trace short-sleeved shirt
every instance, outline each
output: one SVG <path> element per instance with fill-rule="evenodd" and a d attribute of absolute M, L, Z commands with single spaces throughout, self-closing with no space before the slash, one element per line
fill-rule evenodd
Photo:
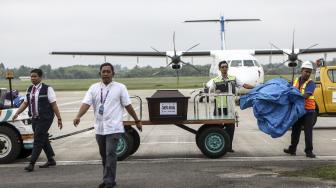
<path fill-rule="evenodd" d="M 48 88 L 48 92 L 47 94 L 49 103 L 52 103 L 56 101 L 56 95 L 53 88 L 49 86 Z M 42 88 L 42 83 L 39 83 L 39 84 L 32 86 L 35 87 L 36 87 L 35 96 L 35 109 L 37 109 L 38 109 L 38 102 L 40 89 Z M 24 102 L 28 102 L 27 95 L 25 95 Z M 33 95 L 30 95 L 30 100 L 29 98 L 30 102 Z M 37 110 L 36 115 L 37 116 L 39 115 Z M 27 94 L 28 92 L 28 88 L 26 92 Z M 33 111 L 32 109 L 29 110 Z M 33 88 L 32 89 L 33 92 Z"/>
<path fill-rule="evenodd" d="M 309 94 L 311 95 L 313 94 L 316 87 L 316 83 L 315 85 L 314 80 L 313 82 L 312 80 L 308 82 L 305 88 L 305 94 Z M 305 110 L 308 112 L 313 112 L 316 110 Z M 300 88 L 303 83 L 301 82 L 299 84 Z M 301 81 L 301 80 L 299 77 L 299 81 Z"/>
<path fill-rule="evenodd" d="M 107 85 L 106 85 L 101 82 L 93 84 L 89 89 L 86 94 L 82 102 L 91 106 L 93 106 L 95 120 L 94 123 L 94 127 L 97 134 L 102 135 L 106 135 L 116 133 L 124 133 L 123 118 L 123 113 L 125 107 L 131 104 L 131 102 L 126 86 L 120 83 L 114 81 Z M 99 109 L 102 104 L 104 108 L 102 116 L 99 112 Z"/>

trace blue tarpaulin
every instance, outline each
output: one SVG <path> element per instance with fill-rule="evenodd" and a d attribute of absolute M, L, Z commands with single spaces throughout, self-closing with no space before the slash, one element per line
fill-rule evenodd
<path fill-rule="evenodd" d="M 242 110 L 253 106 L 253 111 L 254 115 L 257 119 L 258 126 L 260 130 L 274 138 L 280 137 L 301 117 L 306 113 L 304 106 L 304 99 L 299 90 L 289 84 L 287 80 L 278 78 L 267 81 L 265 84 L 256 87 L 247 94 L 240 97 L 240 107 Z"/>

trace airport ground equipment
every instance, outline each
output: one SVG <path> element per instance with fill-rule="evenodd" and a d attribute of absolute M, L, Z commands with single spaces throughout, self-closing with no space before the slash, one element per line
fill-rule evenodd
<path fill-rule="evenodd" d="M 25 158 L 31 155 L 32 150 L 33 146 L 33 132 L 30 119 L 26 111 L 21 113 L 17 119 L 12 123 L 12 118 L 18 108 L 12 108 L 10 109 L 4 109 L 0 110 L 0 164 L 9 163 L 13 161 L 18 158 Z"/>
<path fill-rule="evenodd" d="M 10 105 L 6 105 L 5 96 L 8 93 L 7 88 L 0 88 L 0 101 L 1 105 L 0 112 L 0 164 L 9 163 L 13 162 L 16 158 L 25 158 L 31 155 L 32 150 L 33 146 L 33 132 L 31 122 L 31 120 L 28 115 L 27 111 L 22 112 L 13 123 L 12 118 L 17 110 L 17 108 L 13 108 L 13 100 L 10 101 Z M 11 87 L 11 82 L 12 74 L 6 74 L 6 76 L 9 81 L 10 89 Z M 11 94 L 11 88 L 10 90 L 10 96 Z"/>
<path fill-rule="evenodd" d="M 166 109 L 170 110 L 169 114 L 165 113 L 159 118 L 157 113 L 153 113 L 156 117 L 146 120 L 142 118 L 142 99 L 138 96 L 132 96 L 133 104 L 141 120 L 143 125 L 153 125 L 157 126 L 168 125 L 174 125 L 191 133 L 195 134 L 195 143 L 204 155 L 210 158 L 218 158 L 225 155 L 230 145 L 230 138 L 224 126 L 238 124 L 238 115 L 235 109 L 234 94 L 230 93 L 204 93 L 200 92 L 192 98 L 193 108 L 193 114 L 187 117 L 180 117 L 188 114 L 176 112 L 175 116 L 173 113 L 174 109 L 173 107 L 177 110 L 185 110 L 185 104 L 182 104 L 183 108 L 177 105 L 181 104 L 181 100 L 168 94 L 168 98 L 162 100 L 163 105 L 155 99 L 151 105 L 160 105 Z M 136 152 L 140 145 L 140 137 L 138 131 L 134 128 L 135 122 L 131 120 L 130 116 L 126 115 L 123 122 L 125 127 L 125 133 L 120 139 L 117 148 L 117 152 L 118 160 L 123 160 Z M 227 97 L 228 105 L 228 114 L 219 116 L 214 116 L 213 113 L 215 107 L 214 100 L 216 96 L 220 96 Z M 92 130 L 93 126 L 89 128 L 56 137 L 50 138 L 50 140 L 55 140 Z M 204 97 L 210 99 L 202 103 L 200 99 Z M 190 127 L 195 126 L 199 127 L 197 130 Z M 166 104 L 169 103 L 176 103 L 175 102 L 180 104 Z"/>
<path fill-rule="evenodd" d="M 155 111 L 148 115 L 151 117 L 147 120 L 142 119 L 142 113 L 140 117 L 143 125 L 153 125 L 157 126 L 168 125 L 174 125 L 196 135 L 195 136 L 195 141 L 197 146 L 204 155 L 210 158 L 218 158 L 225 155 L 230 145 L 230 138 L 224 127 L 230 125 L 238 125 L 238 115 L 235 109 L 235 96 L 230 88 L 228 93 L 203 93 L 201 92 L 197 94 L 192 98 L 193 108 L 193 113 L 187 117 L 182 117 L 186 114 L 181 113 L 180 110 L 187 111 L 183 97 L 172 96 L 175 90 L 169 90 L 165 97 L 159 98 L 160 94 L 165 90 L 157 91 L 153 96 L 158 98 L 148 100 L 149 102 L 149 111 Z M 119 161 L 124 159 L 136 152 L 140 144 L 140 138 L 138 133 L 132 126 L 136 124 L 128 116 L 128 120 L 124 120 L 124 125 L 127 133 L 121 138 L 117 148 L 118 157 Z M 214 100 L 218 96 L 227 97 L 228 107 L 228 114 L 226 115 L 222 112 L 220 116 L 214 116 L 213 112 L 215 107 Z M 196 130 L 191 127 L 195 125 L 203 125 Z M 140 97 L 138 97 L 139 106 L 142 108 L 142 101 Z M 208 98 L 208 100 L 201 102 L 200 98 Z M 176 89 L 175 92 L 179 92 Z"/>
<path fill-rule="evenodd" d="M 315 98 L 316 104 L 316 112 L 317 116 L 332 116 L 336 116 L 336 66 L 323 66 L 318 69 L 317 70 L 315 78 L 316 88 L 313 94 Z M 316 123 L 317 119 L 317 117 L 314 120 L 314 124 Z"/>

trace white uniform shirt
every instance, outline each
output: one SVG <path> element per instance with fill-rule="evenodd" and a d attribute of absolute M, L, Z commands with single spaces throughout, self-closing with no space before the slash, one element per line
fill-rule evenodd
<path fill-rule="evenodd" d="M 131 102 L 126 86 L 120 83 L 114 81 L 107 85 L 107 86 L 101 82 L 93 84 L 89 89 L 86 94 L 82 102 L 91 106 L 92 105 L 94 110 L 94 114 L 95 120 L 94 125 L 96 132 L 96 134 L 103 135 L 111 134 L 116 133 L 124 133 L 123 118 L 123 114 L 125 106 L 128 106 Z M 103 115 L 99 114 L 99 108 L 101 104 L 101 100 L 106 101 L 104 103 L 104 108 Z"/>
<path fill-rule="evenodd" d="M 210 92 L 211 90 L 213 93 L 214 89 L 215 91 L 216 85 L 213 79 L 212 79 L 208 81 L 206 85 L 207 89 L 208 87 Z M 238 79 L 236 77 L 236 86 L 239 88 L 243 86 L 245 84 L 243 83 Z M 223 79 L 222 75 L 219 76 L 224 80 L 229 80 L 227 79 Z"/>
<path fill-rule="evenodd" d="M 36 116 L 40 115 L 38 113 L 38 99 L 40 98 L 38 98 L 40 90 L 42 86 L 42 83 L 40 83 L 38 84 L 37 85 L 32 87 L 31 93 L 32 93 L 33 89 L 33 87 L 36 87 L 35 96 L 35 104 L 36 114 L 37 112 Z M 48 94 L 48 99 L 49 103 L 52 103 L 56 101 L 56 95 L 52 87 L 49 86 L 48 89 L 47 96 Z M 24 102 L 28 102 L 27 97 L 27 95 L 25 95 Z M 30 94 L 30 99 L 29 99 L 31 102 L 32 94 L 31 94 Z M 28 88 L 26 92 L 28 95 Z M 32 108 L 30 109 L 33 114 Z"/>

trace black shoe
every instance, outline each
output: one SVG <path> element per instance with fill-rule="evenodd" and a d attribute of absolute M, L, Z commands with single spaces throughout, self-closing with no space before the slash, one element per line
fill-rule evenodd
<path fill-rule="evenodd" d="M 284 149 L 283 151 L 286 153 L 291 155 L 294 156 L 296 155 L 296 152 L 289 149 Z"/>
<path fill-rule="evenodd" d="M 29 165 L 24 168 L 24 170 L 28 172 L 32 172 L 34 169 L 34 164 L 32 164 L 30 163 Z"/>
<path fill-rule="evenodd" d="M 39 166 L 39 168 L 49 168 L 49 166 L 56 166 L 56 161 L 53 159 L 49 161 L 44 164 Z"/>
<path fill-rule="evenodd" d="M 98 188 L 110 188 L 111 186 L 111 188 L 115 186 L 116 186 L 116 185 L 115 181 L 114 183 L 111 184 L 113 185 L 107 185 L 103 182 L 104 183 L 99 184 Z"/>
<path fill-rule="evenodd" d="M 230 149 L 226 152 L 230 152 L 233 153 L 236 152 L 232 149 Z"/>
<path fill-rule="evenodd" d="M 316 158 L 316 155 L 315 154 L 311 152 L 312 153 L 306 153 L 306 157 L 311 158 Z"/>
<path fill-rule="evenodd" d="M 116 186 L 116 185 L 115 181 L 114 183 L 106 185 L 105 186 L 104 188 L 112 188 Z"/>
<path fill-rule="evenodd" d="M 98 188 L 105 188 L 105 183 L 100 183 L 102 184 L 99 184 Z"/>

